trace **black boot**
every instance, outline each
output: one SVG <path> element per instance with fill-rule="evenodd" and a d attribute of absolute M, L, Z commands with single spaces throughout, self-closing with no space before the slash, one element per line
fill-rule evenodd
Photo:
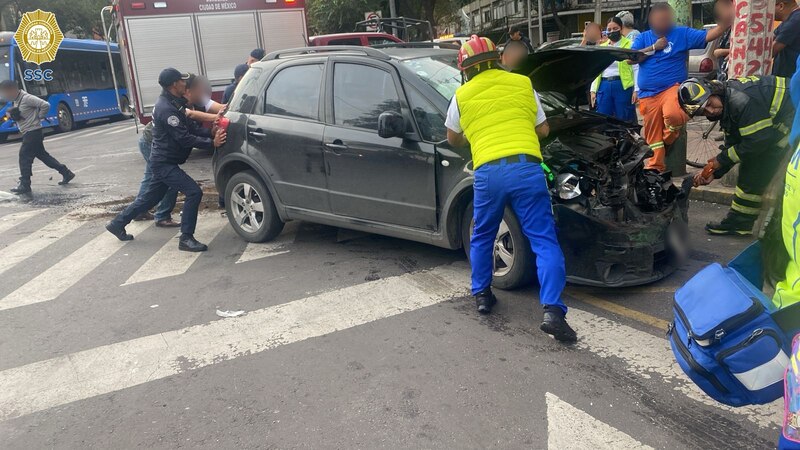
<path fill-rule="evenodd" d="M 544 312 L 543 321 L 540 326 L 540 330 L 551 335 L 557 340 L 561 342 L 577 342 L 577 337 L 576 332 L 570 327 L 565 318 L 565 314 L 561 308 L 557 307 L 546 306 Z"/>
<path fill-rule="evenodd" d="M 62 174 L 62 181 L 58 182 L 59 185 L 64 185 L 68 184 L 71 180 L 75 178 L 75 174 L 71 171 L 69 169 L 65 169 L 65 170 Z"/>
<path fill-rule="evenodd" d="M 121 241 L 129 241 L 135 238 L 131 235 L 126 233 L 125 227 L 115 227 L 112 223 L 108 223 L 105 228 L 112 234 L 116 237 Z"/>
<path fill-rule="evenodd" d="M 25 180 L 21 178 L 17 187 L 10 189 L 10 193 L 11 192 L 18 195 L 27 194 L 32 192 L 30 185 L 30 180 Z"/>
<path fill-rule="evenodd" d="M 752 234 L 752 229 L 757 218 L 758 217 L 743 214 L 733 211 L 729 211 L 725 218 L 720 223 L 708 223 L 705 228 L 708 233 L 714 235 L 731 235 L 746 236 Z"/>
<path fill-rule="evenodd" d="M 480 314 L 489 314 L 494 306 L 497 302 L 496 297 L 492 294 L 491 288 L 488 288 L 483 291 L 475 295 L 477 309 Z"/>
<path fill-rule="evenodd" d="M 208 249 L 207 245 L 201 243 L 196 240 L 193 235 L 188 235 L 182 234 L 179 243 L 179 250 L 183 251 L 194 252 L 203 252 Z"/>

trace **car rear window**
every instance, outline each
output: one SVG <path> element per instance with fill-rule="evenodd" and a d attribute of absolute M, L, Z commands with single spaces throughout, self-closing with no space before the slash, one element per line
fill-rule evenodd
<path fill-rule="evenodd" d="M 346 39 L 336 39 L 328 41 L 328 45 L 340 45 L 361 46 L 362 42 L 360 38 L 348 38 Z"/>

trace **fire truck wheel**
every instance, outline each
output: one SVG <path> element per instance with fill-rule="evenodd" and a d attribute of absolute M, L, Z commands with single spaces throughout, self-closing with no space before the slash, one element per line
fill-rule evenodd
<path fill-rule="evenodd" d="M 58 127 L 57 127 L 60 132 L 67 132 L 72 130 L 75 128 L 75 124 L 73 116 L 68 106 L 64 103 L 60 103 L 57 108 Z"/>

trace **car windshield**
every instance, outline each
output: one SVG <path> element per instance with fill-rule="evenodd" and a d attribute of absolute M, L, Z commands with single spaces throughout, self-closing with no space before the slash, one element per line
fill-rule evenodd
<path fill-rule="evenodd" d="M 402 60 L 404 64 L 446 99 L 449 100 L 454 96 L 456 91 L 461 84 L 461 74 L 455 64 L 455 58 L 451 56 L 435 56 L 433 57 L 425 57 Z"/>

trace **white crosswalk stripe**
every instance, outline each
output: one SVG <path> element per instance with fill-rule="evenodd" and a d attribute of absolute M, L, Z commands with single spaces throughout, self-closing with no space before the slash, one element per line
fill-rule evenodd
<path fill-rule="evenodd" d="M 183 329 L 151 335 L 34 363 L 0 372 L 0 420 L 6 420 L 72 402 L 112 392 L 199 368 L 360 325 L 426 307 L 459 295 L 467 295 L 468 273 L 464 264 L 454 266 L 443 266 L 427 271 L 401 275 L 345 288 L 255 311 L 235 319 L 224 319 Z M 192 361 L 192 368 L 187 370 L 181 361 Z"/>
<path fill-rule="evenodd" d="M 53 243 L 63 238 L 80 227 L 84 223 L 65 216 L 63 216 L 31 234 L 30 234 L 0 250 L 0 275 L 26 259 L 44 249 Z"/>
<path fill-rule="evenodd" d="M 202 254 L 179 251 L 177 239 L 171 239 L 128 279 L 123 285 L 127 285 L 180 275 L 186 272 Z M 194 237 L 199 241 L 206 244 L 210 243 L 228 223 L 227 219 L 215 214 L 210 214 L 200 217 Z M 180 231 L 175 237 L 180 237 Z"/>
<path fill-rule="evenodd" d="M 3 233 L 18 225 L 27 220 L 45 211 L 44 209 L 38 209 L 36 210 L 31 210 L 12 213 L 4 216 L 0 217 L 0 233 Z"/>
<path fill-rule="evenodd" d="M 271 242 L 263 243 L 249 243 L 240 257 L 236 262 L 236 264 L 258 260 L 274 256 L 285 254 L 290 252 L 287 247 L 293 240 L 295 236 L 294 233 L 281 234 L 277 239 Z"/>
<path fill-rule="evenodd" d="M 0 300 L 0 310 L 4 310 L 49 301 L 55 299 L 123 247 L 127 243 L 118 241 L 116 237 L 104 231 L 104 232 L 83 246 L 4 298 Z M 135 235 L 150 226 L 150 222 L 134 222 L 128 226 L 128 232 Z"/>

